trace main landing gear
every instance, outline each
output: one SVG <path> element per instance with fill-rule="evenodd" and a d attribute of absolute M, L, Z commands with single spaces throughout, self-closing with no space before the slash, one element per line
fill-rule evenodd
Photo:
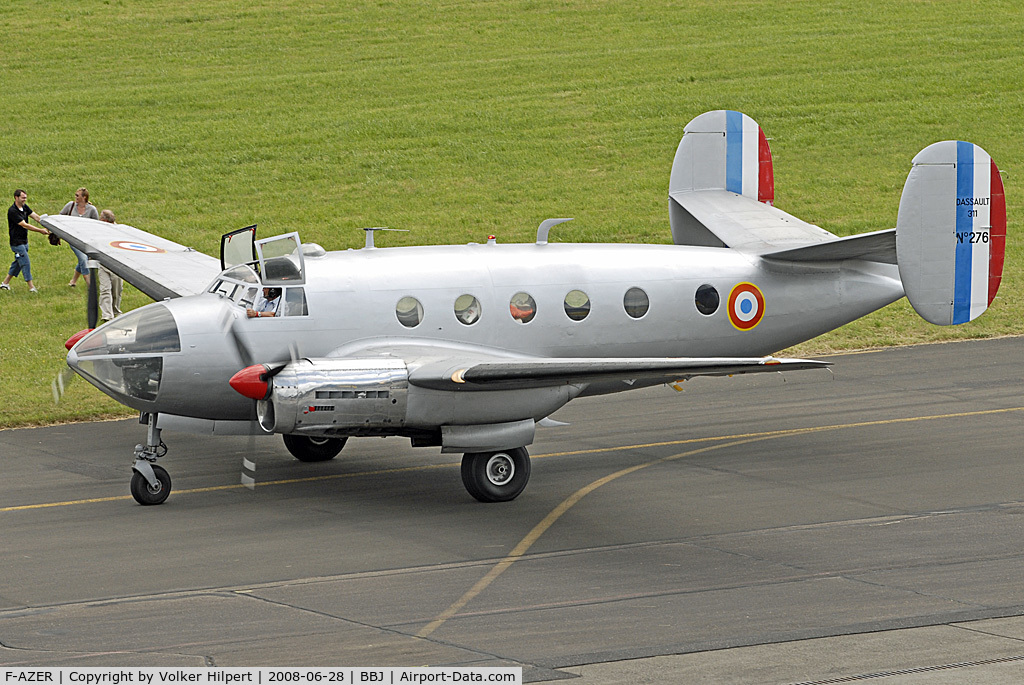
<path fill-rule="evenodd" d="M 531 467 L 529 455 L 525 447 L 489 452 L 464 454 L 461 469 L 462 480 L 468 492 L 479 501 L 488 503 L 510 501 L 516 498 L 526 486 L 529 479 Z"/>
<path fill-rule="evenodd" d="M 348 438 L 311 437 L 307 436 L 283 434 L 284 443 L 289 452 L 297 459 L 304 462 L 317 462 L 331 460 L 340 453 Z"/>
<path fill-rule="evenodd" d="M 162 504 L 167 498 L 171 489 L 171 479 L 166 470 L 155 464 L 156 460 L 166 454 L 167 447 L 160 437 L 160 430 L 157 426 L 157 414 L 141 413 L 139 422 L 148 426 L 146 443 L 136 445 L 134 454 L 135 459 L 131 481 L 131 494 L 138 503 L 145 506 Z"/>
<path fill-rule="evenodd" d="M 512 501 L 524 490 L 530 477 L 531 465 L 527 448 L 521 447 L 512 449 L 464 454 L 461 467 L 462 480 L 468 492 L 479 501 L 487 503 Z M 139 422 L 147 426 L 147 439 L 145 444 L 136 445 L 130 489 L 133 497 L 140 505 L 148 506 L 162 504 L 171 492 L 171 480 L 166 470 L 154 463 L 167 453 L 167 446 L 161 439 L 161 431 L 157 426 L 157 414 L 141 413 Z M 302 462 L 313 462 L 330 460 L 339 454 L 346 442 L 346 438 L 327 438 L 291 435 L 283 435 L 284 441 L 290 453 Z"/>

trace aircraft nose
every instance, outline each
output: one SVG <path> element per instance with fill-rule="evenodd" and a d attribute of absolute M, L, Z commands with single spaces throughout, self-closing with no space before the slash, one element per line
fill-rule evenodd
<path fill-rule="evenodd" d="M 94 385 L 121 402 L 137 408 L 140 402 L 152 403 L 157 400 L 163 375 L 165 354 L 179 352 L 181 348 L 177 326 L 172 315 L 165 305 L 157 303 L 129 312 L 91 331 L 82 331 L 67 342 L 72 345 L 68 353 L 68 365 Z"/>

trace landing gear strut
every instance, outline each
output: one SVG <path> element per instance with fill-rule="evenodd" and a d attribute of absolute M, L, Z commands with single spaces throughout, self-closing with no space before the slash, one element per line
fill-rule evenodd
<path fill-rule="evenodd" d="M 510 501 L 516 498 L 526 486 L 529 479 L 531 467 L 528 453 L 525 447 L 515 449 L 476 453 L 466 453 L 463 458 L 461 472 L 463 483 L 469 493 L 479 501 L 488 503 Z"/>
<path fill-rule="evenodd" d="M 166 454 L 167 447 L 160 437 L 161 432 L 157 425 L 157 414 L 141 413 L 140 422 L 148 426 L 146 443 L 136 445 L 134 454 L 135 459 L 131 481 L 131 494 L 138 503 L 145 506 L 161 504 L 167 499 L 171 489 L 171 480 L 166 470 L 155 464 L 156 460 Z"/>

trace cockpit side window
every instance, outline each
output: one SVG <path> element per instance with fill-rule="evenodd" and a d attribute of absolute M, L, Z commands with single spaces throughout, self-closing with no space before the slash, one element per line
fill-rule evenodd
<path fill-rule="evenodd" d="M 308 310 L 303 287 L 291 287 L 284 289 L 284 300 L 283 305 L 278 313 L 278 316 L 308 316 Z"/>
<path fill-rule="evenodd" d="M 273 287 L 263 289 L 262 293 L 258 293 L 253 289 L 252 297 L 248 300 L 244 299 L 240 302 L 241 306 L 247 309 L 253 309 L 259 313 L 259 318 L 271 317 L 275 318 L 301 316 L 308 316 L 308 310 L 303 287 L 297 287 L 283 288 Z M 258 318 L 252 314 L 249 314 L 250 318 Z"/>

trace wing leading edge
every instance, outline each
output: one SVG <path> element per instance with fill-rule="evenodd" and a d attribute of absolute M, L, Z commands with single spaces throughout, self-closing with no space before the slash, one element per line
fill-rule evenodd
<path fill-rule="evenodd" d="M 100 263 L 156 301 L 202 293 L 221 270 L 219 260 L 197 251 L 125 224 L 113 224 L 79 217 L 42 215 L 40 223 L 69 244 L 97 259 Z"/>

